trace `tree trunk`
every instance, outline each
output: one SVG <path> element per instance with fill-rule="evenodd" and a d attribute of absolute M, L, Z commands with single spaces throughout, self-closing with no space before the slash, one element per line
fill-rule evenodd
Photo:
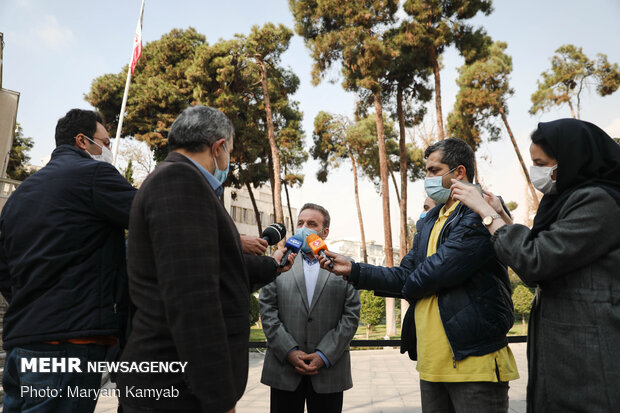
<path fill-rule="evenodd" d="M 378 143 L 382 199 L 385 246 L 386 267 L 393 267 L 393 254 L 390 213 L 387 163 L 387 159 L 385 143 L 381 96 L 381 92 L 377 90 L 374 94 L 374 101 L 376 113 L 376 119 Z M 395 313 L 395 298 L 386 298 L 386 336 L 392 336 L 396 334 Z"/>
<path fill-rule="evenodd" d="M 275 200 L 274 193 L 275 181 L 273 167 L 273 163 L 272 156 L 271 152 L 268 152 L 268 165 L 270 184 L 271 189 L 272 205 L 273 214 L 274 220 L 276 215 L 275 204 Z"/>
<path fill-rule="evenodd" d="M 502 106 L 499 110 L 503 121 L 508 133 L 524 174 L 531 194 L 537 207 L 539 203 L 537 195 L 530 178 L 529 174 L 522 157 L 513 134 L 509 126 L 505 112 Z"/>
<path fill-rule="evenodd" d="M 358 182 L 357 171 L 357 167 L 355 159 L 350 150 L 349 155 L 352 163 L 354 182 L 354 186 L 355 198 L 360 228 L 360 232 L 362 245 L 362 249 L 363 259 L 364 263 L 368 263 L 368 259 L 366 241 L 362 215 L 360 203 L 359 199 Z"/>
<path fill-rule="evenodd" d="M 576 116 L 572 102 L 569 99 L 568 104 L 571 112 L 572 118 L 576 118 Z"/>
<path fill-rule="evenodd" d="M 370 329 L 370 325 L 366 325 L 366 340 L 369 340 Z"/>
<path fill-rule="evenodd" d="M 522 335 L 526 335 L 526 327 L 525 314 L 522 314 Z"/>
<path fill-rule="evenodd" d="M 256 59 L 261 71 L 261 80 L 264 98 L 265 109 L 267 130 L 267 134 L 271 150 L 271 154 L 273 163 L 273 167 L 274 185 L 272 189 L 274 198 L 275 218 L 275 222 L 283 222 L 283 212 L 281 198 L 281 171 L 280 160 L 277 146 L 276 146 L 274 129 L 272 113 L 268 88 L 267 73 L 265 63 L 262 56 L 256 55 Z"/>
<path fill-rule="evenodd" d="M 406 142 L 405 119 L 402 103 L 403 98 L 400 86 L 397 91 L 397 115 L 399 123 L 400 139 L 399 138 L 400 160 L 401 192 L 400 203 L 400 256 L 401 262 L 407 251 L 408 239 L 407 216 L 407 187 L 408 183 L 407 176 L 407 161 Z M 404 317 L 409 306 L 408 300 L 402 299 L 401 298 L 401 330 L 402 332 Z"/>
<path fill-rule="evenodd" d="M 258 228 L 258 236 L 260 237 L 262 233 L 262 225 L 260 217 L 260 213 L 257 206 L 253 191 L 249 182 L 246 182 L 245 184 L 249 194 L 253 207 Z"/>
<path fill-rule="evenodd" d="M 400 206 L 401 198 L 399 192 L 398 185 L 392 168 L 389 162 L 387 162 L 389 172 L 393 182 L 396 195 L 398 203 L 399 203 Z"/>
<path fill-rule="evenodd" d="M 292 212 L 290 204 L 290 199 L 288 189 L 288 185 L 286 184 L 286 180 L 283 180 L 283 183 L 285 191 L 289 216 L 290 220 L 290 224 L 291 228 L 290 229 L 292 234 L 292 232 L 295 227 L 293 219 Z M 283 226 L 286 223 L 282 222 Z"/>
<path fill-rule="evenodd" d="M 405 120 L 402 104 L 402 90 L 399 86 L 397 93 L 397 115 L 399 123 L 400 139 L 399 138 L 400 160 L 401 195 L 399 200 L 400 208 L 400 259 L 402 260 L 407 252 L 408 237 L 407 224 L 407 156 L 406 143 Z"/>
<path fill-rule="evenodd" d="M 438 131 L 438 136 L 439 140 L 444 140 L 445 138 L 443 122 L 442 106 L 441 99 L 441 88 L 440 71 L 436 47 L 430 45 L 429 50 L 429 54 L 433 69 L 435 84 L 435 98 L 436 112 Z"/>

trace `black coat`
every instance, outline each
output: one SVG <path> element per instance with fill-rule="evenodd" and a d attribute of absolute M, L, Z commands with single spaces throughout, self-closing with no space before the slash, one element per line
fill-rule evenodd
<path fill-rule="evenodd" d="M 124 229 L 128 227 L 129 210 L 136 191 L 118 172 L 112 165 L 92 159 L 87 153 L 68 145 L 61 145 L 54 150 L 48 164 L 21 184 L 8 200 L 0 217 L 0 290 L 10 304 L 4 318 L 3 340 L 5 349 L 24 344 L 83 337 L 119 334 L 120 305 L 126 303 L 127 290 L 126 285 Z"/>
<path fill-rule="evenodd" d="M 415 237 L 412 249 L 402 260 L 399 266 L 390 268 L 355 263 L 350 279 L 357 288 L 379 291 L 389 295 L 398 295 L 404 297 L 412 304 L 405 317 L 403 324 L 401 353 L 407 351 L 412 359 L 417 359 L 414 309 L 416 300 L 434 294 L 438 295 L 438 303 L 441 320 L 456 361 L 472 356 L 480 356 L 501 349 L 507 345 L 506 335 L 514 321 L 513 308 L 506 266 L 499 262 L 495 255 L 488 230 L 484 227 L 478 215 L 461 203 L 450 216 L 442 229 L 438 242 L 437 253 L 427 258 L 427 250 L 430 234 L 442 205 L 435 207 L 419 224 L 419 231 Z"/>
<path fill-rule="evenodd" d="M 248 372 L 249 298 L 252 289 L 275 279 L 277 263 L 270 257 L 243 255 L 239 232 L 211 186 L 196 166 L 182 154 L 172 152 L 145 181 L 138 192 L 131 213 L 128 262 L 130 295 L 136 310 L 128 343 L 120 359 L 126 362 L 157 361 L 182 361 L 188 363 L 185 373 L 120 373 L 118 379 L 122 403 L 136 408 L 179 411 L 223 412 L 233 407 L 245 390 Z M 181 393 L 176 397 L 135 397 L 124 390 L 131 387 L 149 389 L 176 389 Z"/>

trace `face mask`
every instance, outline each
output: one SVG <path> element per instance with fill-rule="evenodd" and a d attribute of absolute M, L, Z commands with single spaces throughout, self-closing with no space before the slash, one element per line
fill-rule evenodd
<path fill-rule="evenodd" d="M 445 175 L 449 174 L 457 168 L 453 168 L 445 174 L 441 176 L 429 177 L 425 178 L 424 185 L 427 195 L 437 203 L 442 204 L 446 202 L 449 198 L 450 194 L 450 189 L 444 188 L 442 183 L 442 179 Z"/>
<path fill-rule="evenodd" d="M 557 164 L 551 167 L 530 166 L 530 176 L 533 186 L 538 190 L 544 194 L 546 194 L 554 192 L 556 183 L 551 177 L 554 170 L 556 170 L 558 165 Z"/>
<path fill-rule="evenodd" d="M 428 212 L 424 211 L 421 213 L 419 218 L 421 219 L 426 218 L 424 217 L 428 214 L 426 213 Z"/>
<path fill-rule="evenodd" d="M 318 232 L 305 226 L 302 227 L 296 230 L 295 235 L 296 236 L 297 236 L 303 240 L 303 244 L 301 248 L 302 251 L 306 253 L 311 253 L 312 251 L 308 245 L 306 240 L 307 238 L 310 234 L 314 234 L 318 235 Z"/>
<path fill-rule="evenodd" d="M 113 163 L 113 155 L 111 151 L 106 147 L 98 144 L 92 139 L 85 135 L 82 135 L 85 137 L 91 142 L 102 149 L 102 153 L 98 155 L 92 154 L 91 154 L 87 151 L 89 154 L 93 159 L 111 164 Z"/>
<path fill-rule="evenodd" d="M 215 153 L 213 156 L 215 165 L 215 171 L 213 175 L 219 182 L 223 184 L 225 181 L 227 177 L 229 171 L 230 161 L 230 155 L 227 150 L 227 165 L 225 169 L 223 170 L 219 169 L 218 166 L 217 161 L 215 157 Z M 222 144 L 226 146 L 226 143 Z"/>

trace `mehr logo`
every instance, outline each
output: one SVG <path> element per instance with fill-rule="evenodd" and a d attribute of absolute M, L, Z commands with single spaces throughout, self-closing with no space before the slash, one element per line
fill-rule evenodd
<path fill-rule="evenodd" d="M 317 240 L 316 240 L 311 243 L 313 245 L 311 246 L 317 247 L 321 246 L 321 240 L 319 239 Z"/>

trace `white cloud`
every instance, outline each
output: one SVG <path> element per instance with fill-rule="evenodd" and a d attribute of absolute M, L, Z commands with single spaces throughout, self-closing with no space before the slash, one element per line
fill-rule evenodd
<path fill-rule="evenodd" d="M 57 20 L 55 16 L 47 15 L 43 27 L 37 30 L 37 34 L 42 42 L 49 47 L 53 49 L 61 49 L 69 44 L 73 39 L 73 32 L 67 27 L 62 26 Z"/>

